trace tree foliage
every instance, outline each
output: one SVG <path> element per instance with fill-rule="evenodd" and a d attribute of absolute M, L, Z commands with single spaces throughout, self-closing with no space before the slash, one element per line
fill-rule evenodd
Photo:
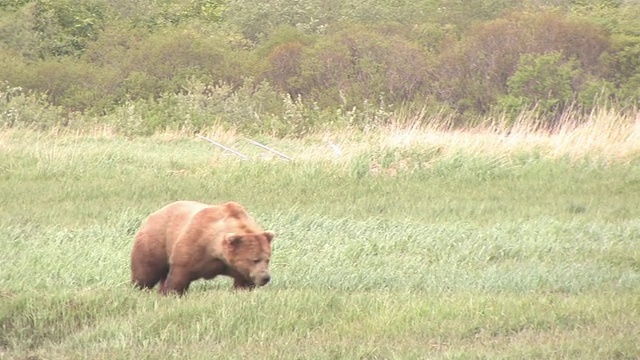
<path fill-rule="evenodd" d="M 501 0 L 430 0 L 381 2 L 369 0 L 270 0 L 259 2 L 244 0 L 180 0 L 152 1 L 99 0 L 7 0 L 0 3 L 0 83 L 43 97 L 53 106 L 70 112 L 105 114 L 125 103 L 151 101 L 157 104 L 163 96 L 183 94 L 193 83 L 203 84 L 203 96 L 229 96 L 237 91 L 273 92 L 262 106 L 277 116 L 286 117 L 285 109 L 303 105 L 325 114 L 372 106 L 379 109 L 398 106 L 445 107 L 461 115 L 505 111 L 513 113 L 532 108 L 551 117 L 569 105 L 589 110 L 601 99 L 621 107 L 638 105 L 640 93 L 640 3 L 617 0 L 528 0 L 521 2 Z M 229 92 L 209 92 L 221 85 Z M 291 105 L 276 101 L 284 96 Z"/>

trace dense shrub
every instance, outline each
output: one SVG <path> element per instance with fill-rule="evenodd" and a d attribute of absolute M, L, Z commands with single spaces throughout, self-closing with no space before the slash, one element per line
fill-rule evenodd
<path fill-rule="evenodd" d="M 89 124 L 99 120 L 134 133 L 144 134 L 165 129 L 198 128 L 218 122 L 245 131 L 300 135 L 323 126 L 369 126 L 389 121 L 391 112 L 412 110 L 418 114 L 435 113 L 444 108 L 455 115 L 452 123 L 464 125 L 494 111 L 511 115 L 532 109 L 551 124 L 568 105 L 585 112 L 602 104 L 634 110 L 640 99 L 640 4 L 614 0 L 526 0 L 518 3 L 505 0 L 428 0 L 388 2 L 365 0 L 270 0 L 257 3 L 245 0 L 170 0 L 152 3 L 121 0 L 9 0 L 0 2 L 0 82 L 25 95 L 24 106 L 40 105 L 70 119 L 63 121 L 42 120 L 44 124 Z M 23 116 L 4 124 L 28 123 Z"/>
<path fill-rule="evenodd" d="M 39 56 L 45 58 L 53 56 L 78 55 L 82 53 L 88 43 L 96 39 L 100 30 L 104 25 L 107 9 L 106 3 L 102 0 L 35 0 L 33 10 L 33 28 L 39 40 Z"/>
<path fill-rule="evenodd" d="M 182 93 L 167 93 L 157 99 L 130 101 L 114 108 L 110 113 L 99 118 L 99 122 L 129 135 L 148 135 L 159 131 L 176 130 L 198 131 L 213 126 L 229 127 L 246 134 L 267 133 L 276 136 L 301 136 L 318 130 L 349 126 L 363 128 L 388 121 L 391 113 L 382 108 L 365 104 L 358 108 L 346 109 L 342 107 L 335 110 L 320 109 L 316 104 L 304 104 L 301 100 L 280 94 L 269 83 L 263 82 L 253 86 L 251 81 L 247 81 L 241 86 L 236 88 L 223 84 L 213 86 L 204 84 L 194 80 L 189 82 Z M 377 119 L 378 123 L 373 123 L 371 119 Z"/>
<path fill-rule="evenodd" d="M 25 92 L 21 87 L 11 87 L 6 84 L 0 84 L 0 129 L 18 127 L 36 129 L 45 129 L 55 127 L 68 125 L 68 118 L 60 107 L 52 106 L 48 100 L 43 96 L 29 92 Z"/>
<path fill-rule="evenodd" d="M 514 13 L 502 18 L 475 27 L 471 34 L 442 55 L 441 64 L 434 77 L 437 87 L 437 93 L 441 100 L 455 105 L 464 111 L 469 109 L 482 112 L 489 110 L 498 97 L 508 92 L 508 79 L 515 73 L 522 54 L 543 54 L 551 52 L 557 52 L 567 59 L 575 59 L 582 70 L 589 73 L 598 71 L 600 55 L 608 49 L 609 43 L 603 31 L 596 26 L 583 21 L 570 20 L 555 12 L 526 13 Z"/>
<path fill-rule="evenodd" d="M 553 115 L 560 113 L 569 105 L 575 101 L 574 96 L 577 92 L 574 88 L 577 82 L 577 78 L 581 72 L 576 61 L 563 59 L 563 55 L 557 51 L 547 54 L 538 55 L 530 54 L 523 54 L 519 61 L 516 71 L 507 81 L 508 93 L 498 99 L 498 105 L 514 116 L 524 109 L 534 109 L 538 115 L 547 115 L 548 119 L 553 119 Z"/>
<path fill-rule="evenodd" d="M 267 79 L 294 98 L 299 96 L 317 103 L 322 107 L 333 107 L 344 105 L 357 106 L 365 101 L 372 102 L 399 103 L 410 101 L 415 97 L 421 95 L 425 84 L 428 56 L 422 48 L 410 42 L 388 27 L 378 28 L 351 26 L 326 36 L 317 37 L 312 41 L 306 42 L 298 38 L 273 46 L 266 57 L 268 62 Z"/>

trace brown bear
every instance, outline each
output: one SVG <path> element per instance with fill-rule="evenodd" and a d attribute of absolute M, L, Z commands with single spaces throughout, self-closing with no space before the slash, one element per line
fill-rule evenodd
<path fill-rule="evenodd" d="M 224 275 L 234 278 L 234 288 L 249 289 L 267 284 L 270 280 L 269 265 L 271 254 L 271 243 L 275 235 L 272 231 L 264 231 L 254 221 L 240 204 L 231 201 L 220 205 L 209 205 L 193 201 L 177 201 L 166 206 L 148 216 L 141 226 L 136 236 L 131 255 L 131 278 L 134 285 L 141 289 L 152 289 L 159 281 L 161 294 L 174 293 L 183 294 L 188 288 L 191 282 L 201 278 L 212 279 L 218 275 Z"/>

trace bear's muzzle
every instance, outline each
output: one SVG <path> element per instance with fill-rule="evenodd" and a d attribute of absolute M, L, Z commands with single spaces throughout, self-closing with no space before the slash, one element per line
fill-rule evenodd
<path fill-rule="evenodd" d="M 270 280 L 271 278 L 269 274 L 268 273 L 264 273 L 256 276 L 251 276 L 251 280 L 255 285 L 259 286 L 263 286 L 267 284 Z"/>

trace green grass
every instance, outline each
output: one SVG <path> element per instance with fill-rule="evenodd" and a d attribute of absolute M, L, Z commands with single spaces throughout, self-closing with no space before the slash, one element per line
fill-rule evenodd
<path fill-rule="evenodd" d="M 262 156 L 263 152 L 237 137 L 225 137 L 223 142 L 250 155 L 250 162 L 224 155 L 204 141 L 184 135 L 131 138 L 96 134 L 83 136 L 7 131 L 0 135 L 0 358 L 63 359 L 73 358 L 130 359 L 291 358 L 442 359 L 519 358 L 634 359 L 640 356 L 640 162 L 633 155 L 618 159 L 582 151 L 551 156 L 545 147 L 521 147 L 502 152 L 457 145 L 455 141 L 391 145 L 388 137 L 351 134 L 341 140 L 344 154 L 338 158 L 319 137 L 300 140 L 260 139 L 297 159 L 292 163 Z M 148 213 L 177 198 L 216 203 L 232 199 L 244 204 L 263 226 L 276 231 L 271 285 L 253 292 L 232 292 L 230 278 L 196 282 L 185 298 L 161 297 L 155 292 L 139 292 L 129 287 L 129 255 L 136 228 Z"/>

